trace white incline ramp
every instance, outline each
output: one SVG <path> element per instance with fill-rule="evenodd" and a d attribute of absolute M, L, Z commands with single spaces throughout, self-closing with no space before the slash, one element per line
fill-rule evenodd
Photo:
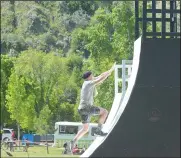
<path fill-rule="evenodd" d="M 106 122 L 103 128 L 103 131 L 108 133 L 109 134 L 104 137 L 97 137 L 94 141 L 89 147 L 80 157 L 85 157 L 83 158 L 89 157 L 93 154 L 96 149 L 100 146 L 111 133 L 114 127 L 118 121 L 122 114 L 127 104 L 135 84 L 137 74 L 139 65 L 139 61 L 141 48 L 141 37 L 137 39 L 134 44 L 134 55 L 133 60 L 132 71 L 126 92 L 124 97 L 123 99 L 121 94 L 117 94 L 114 99 L 114 101 L 110 112 Z"/>

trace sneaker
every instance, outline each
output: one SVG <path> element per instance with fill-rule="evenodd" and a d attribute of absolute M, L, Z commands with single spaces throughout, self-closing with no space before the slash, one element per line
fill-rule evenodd
<path fill-rule="evenodd" d="M 67 147 L 66 148 L 68 153 L 74 154 L 72 152 L 72 150 L 74 146 L 74 145 L 73 141 L 69 141 L 71 142 L 67 142 Z"/>
<path fill-rule="evenodd" d="M 102 132 L 102 130 L 98 128 L 97 128 L 94 133 L 95 136 L 105 136 L 109 133 L 106 133 Z"/>

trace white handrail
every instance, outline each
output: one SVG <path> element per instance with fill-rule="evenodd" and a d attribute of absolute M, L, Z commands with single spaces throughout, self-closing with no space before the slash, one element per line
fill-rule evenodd
<path fill-rule="evenodd" d="M 123 96 L 125 94 L 127 87 L 128 86 L 126 86 L 129 80 L 132 70 L 132 60 L 122 60 L 122 64 L 120 65 L 116 65 L 115 68 L 115 95 L 119 93 L 119 86 L 119 82 L 122 82 L 122 92 L 120 92 Z M 122 69 L 122 78 L 119 78 L 118 71 L 120 69 Z"/>

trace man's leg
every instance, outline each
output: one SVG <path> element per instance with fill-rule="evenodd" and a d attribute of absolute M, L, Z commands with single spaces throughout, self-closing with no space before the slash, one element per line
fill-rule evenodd
<path fill-rule="evenodd" d="M 108 115 L 108 111 L 106 109 L 99 107 L 100 111 L 99 116 L 98 131 L 99 129 L 101 132 L 102 126 L 105 122 Z M 101 134 L 102 135 L 107 135 L 102 132 L 101 133 Z"/>
<path fill-rule="evenodd" d="M 81 117 L 83 125 L 82 129 L 80 130 L 74 138 L 73 140 L 68 143 L 68 149 L 71 153 L 74 146 L 74 144 L 88 132 L 89 128 L 90 116 L 87 110 L 82 110 L 80 111 L 79 112 L 79 113 Z"/>
<path fill-rule="evenodd" d="M 99 107 L 100 110 L 99 117 L 100 115 L 99 120 L 99 124 L 102 124 L 100 125 L 104 124 L 108 115 L 108 111 L 106 109 Z"/>
<path fill-rule="evenodd" d="M 82 128 L 77 134 L 74 138 L 73 141 L 75 145 L 75 141 L 76 142 L 81 138 L 88 132 L 89 128 L 89 124 L 88 123 L 84 123 Z"/>
<path fill-rule="evenodd" d="M 98 127 L 95 132 L 96 135 L 104 136 L 108 134 L 101 131 L 102 127 L 102 126 L 105 122 L 108 115 L 108 111 L 105 109 L 100 107 L 94 106 L 93 106 L 91 111 L 92 115 L 99 115 L 99 120 Z"/>
<path fill-rule="evenodd" d="M 76 136 L 75 135 L 74 139 L 67 143 L 68 147 L 67 150 L 71 153 L 72 153 L 72 149 L 74 148 L 75 143 L 87 133 L 89 129 L 89 124 L 88 123 L 84 123 L 82 129 L 79 131 L 78 132 Z"/>

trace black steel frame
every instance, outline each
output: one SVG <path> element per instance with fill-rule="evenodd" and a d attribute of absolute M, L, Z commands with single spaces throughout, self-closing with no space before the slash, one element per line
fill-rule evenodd
<path fill-rule="evenodd" d="M 182 2 L 180 0 L 168 0 L 168 2 L 165 0 L 142 0 L 135 0 L 135 39 L 137 39 L 140 35 L 140 27 L 139 23 L 142 23 L 142 32 L 143 38 L 164 38 L 162 39 L 169 38 L 180 38 L 181 36 L 181 30 L 177 30 L 177 15 L 180 15 L 180 21 L 181 19 L 181 5 L 180 5 L 180 9 L 177 9 L 177 8 L 176 2 L 178 1 L 180 3 Z M 157 22 L 161 22 L 161 32 L 157 32 L 156 23 Z M 142 17 L 139 17 L 139 3 L 142 3 Z M 147 24 L 150 23 L 152 24 L 152 30 L 151 32 L 147 32 Z M 161 9 L 157 9 L 156 6 L 156 2 L 160 2 L 159 1 L 162 3 L 162 7 Z M 170 24 L 170 32 L 167 32 L 166 29 L 166 22 L 169 22 Z M 147 7 L 147 3 L 151 1 L 152 5 L 151 9 L 148 9 Z M 156 17 L 157 13 L 161 13 L 161 18 L 158 18 Z M 166 4 L 168 3 L 170 4 L 170 8 L 168 9 L 166 9 Z M 147 13 L 151 13 L 152 15 L 152 17 L 147 17 Z M 166 18 L 167 13 L 168 14 L 170 14 L 170 17 Z"/>

